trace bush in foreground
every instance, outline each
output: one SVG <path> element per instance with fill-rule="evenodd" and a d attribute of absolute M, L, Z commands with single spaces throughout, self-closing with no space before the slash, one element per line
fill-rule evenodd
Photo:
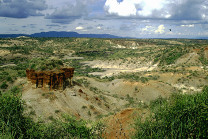
<path fill-rule="evenodd" d="M 150 104 L 150 107 L 152 111 L 152 115 L 143 122 L 139 118 L 137 121 L 135 126 L 137 131 L 134 137 L 132 138 L 205 138 L 207 137 L 208 129 L 208 86 L 206 86 L 201 93 L 193 94 L 192 95 L 188 94 L 182 95 L 184 94 L 174 94 L 167 100 L 162 99 L 160 98 L 156 100 Z"/>
<path fill-rule="evenodd" d="M 30 130 L 33 129 L 32 133 L 37 135 L 38 129 L 39 128 L 36 123 L 35 123 L 29 118 L 23 116 L 24 107 L 23 106 L 23 102 L 20 98 L 19 96 L 12 94 L 6 93 L 1 95 L 0 98 L 0 137 L 4 137 L 21 138 L 28 138 L 32 135 L 30 135 Z"/>

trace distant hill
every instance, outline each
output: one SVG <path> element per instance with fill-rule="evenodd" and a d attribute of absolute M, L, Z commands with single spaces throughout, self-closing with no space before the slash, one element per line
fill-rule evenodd
<path fill-rule="evenodd" d="M 0 38 L 14 38 L 23 36 L 30 37 L 69 37 L 84 38 L 123 38 L 121 37 L 108 34 L 80 34 L 76 32 L 67 32 L 63 31 L 59 32 L 55 31 L 49 31 L 51 32 L 47 32 L 35 33 L 30 35 L 26 34 L 0 34 Z"/>
<path fill-rule="evenodd" d="M 14 38 L 22 36 L 29 36 L 25 34 L 0 34 L 0 38 Z"/>
<path fill-rule="evenodd" d="M 196 39 L 203 39 L 207 40 L 208 38 L 208 37 L 199 37 Z"/>

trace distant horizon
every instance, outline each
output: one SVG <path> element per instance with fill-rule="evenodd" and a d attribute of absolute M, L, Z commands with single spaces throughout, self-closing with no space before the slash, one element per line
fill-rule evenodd
<path fill-rule="evenodd" d="M 134 37 L 130 37 L 126 36 L 127 37 L 118 36 L 111 34 L 93 34 L 85 32 L 86 33 L 79 33 L 75 31 L 46 31 L 48 32 L 43 31 L 42 32 L 38 32 L 30 34 L 23 33 L 9 34 L 0 34 L 0 38 L 14 38 L 26 36 L 27 37 L 33 37 L 33 35 L 44 33 L 53 33 L 51 32 L 58 33 L 76 33 L 78 35 L 94 35 L 96 36 L 101 35 L 105 35 L 114 36 L 112 37 L 105 37 L 108 38 L 114 38 L 129 39 L 203 39 L 207 40 L 208 38 L 207 36 L 190 37 L 181 37 L 183 36 L 176 38 L 178 37 L 136 37 L 138 38 Z M 96 38 L 96 37 L 87 37 L 87 36 L 85 37 L 81 36 L 80 38 Z M 79 37 L 80 36 L 75 36 L 75 38 L 79 38 Z M 97 37 L 98 38 L 106 38 L 99 36 L 101 37 Z M 14 37 L 11 36 L 14 35 L 18 35 Z M 3 37 L 1 36 L 5 36 L 4 35 L 9 37 Z M 47 35 L 43 37 L 48 37 Z M 62 36 L 58 36 L 56 37 L 61 37 Z M 74 36 L 69 36 L 72 37 Z M 57 36 L 53 36 L 55 37 Z"/>

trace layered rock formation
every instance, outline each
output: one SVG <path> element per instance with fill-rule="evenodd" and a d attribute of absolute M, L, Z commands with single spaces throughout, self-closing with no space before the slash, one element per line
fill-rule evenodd
<path fill-rule="evenodd" d="M 64 89 L 66 87 L 68 79 L 70 79 L 70 84 L 72 84 L 72 79 L 74 72 L 74 68 L 63 68 L 59 70 L 45 71 L 36 71 L 32 69 L 27 69 L 26 72 L 27 77 L 28 81 L 31 81 L 33 85 L 34 84 L 36 88 L 49 88 L 50 90 L 53 89 Z"/>

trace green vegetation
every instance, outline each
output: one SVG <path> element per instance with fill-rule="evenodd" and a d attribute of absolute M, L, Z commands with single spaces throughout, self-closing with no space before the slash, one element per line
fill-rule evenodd
<path fill-rule="evenodd" d="M 90 89 L 89 87 L 90 91 L 94 92 L 95 94 L 99 94 L 104 93 L 102 91 L 95 87 L 90 87 Z"/>
<path fill-rule="evenodd" d="M 126 95 L 126 100 L 130 103 L 128 104 L 126 105 L 129 106 L 130 106 L 135 104 L 134 99 L 134 98 L 129 96 L 129 94 Z"/>
<path fill-rule="evenodd" d="M 8 136 L 17 138 L 22 137 L 28 138 L 31 137 L 30 133 L 32 132 L 29 130 L 33 129 L 34 130 L 34 134 L 33 135 L 36 135 L 37 133 L 37 124 L 33 123 L 31 119 L 23 116 L 23 111 L 24 109 L 22 100 L 17 96 L 13 96 L 15 95 L 8 93 L 4 93 L 0 98 L 0 111 L 1 115 L 0 120 L 0 129 L 1 133 L 0 137 Z"/>
<path fill-rule="evenodd" d="M 138 119 L 136 123 L 135 127 L 137 131 L 134 137 L 135 138 L 205 138 L 207 137 L 208 127 L 208 86 L 205 86 L 202 92 L 200 93 L 190 95 L 188 94 L 174 94 L 168 99 L 164 99 L 160 98 L 152 102 L 151 102 L 149 106 L 152 112 L 152 115 L 144 121 L 141 121 L 141 119 Z"/>
<path fill-rule="evenodd" d="M 26 54 L 26 55 L 30 54 L 30 51 L 34 48 L 30 46 L 20 46 L 22 45 L 19 46 L 15 45 L 11 47 L 0 47 L 1 49 L 8 50 L 14 54 L 17 53 Z"/>
<path fill-rule="evenodd" d="M 146 77 L 143 77 L 142 74 L 138 73 L 124 73 L 119 75 L 115 78 L 122 79 L 123 79 L 131 81 L 135 81 L 145 83 L 149 81 L 150 80 L 158 80 L 159 78 L 159 76 L 157 75 L 152 75 L 154 76 L 150 75 Z"/>
<path fill-rule="evenodd" d="M 83 78 L 82 79 L 78 79 L 74 80 L 76 81 L 77 84 L 78 82 L 78 85 L 84 85 L 85 87 L 89 87 L 90 83 L 87 79 Z"/>
<path fill-rule="evenodd" d="M 56 68 L 59 69 L 62 65 L 63 67 L 63 63 L 62 60 L 57 59 L 53 59 L 39 58 L 33 58 L 35 59 L 31 59 L 30 62 L 30 68 L 36 70 L 42 70 L 40 71 L 47 70 L 51 70 Z"/>
<path fill-rule="evenodd" d="M 200 53 L 199 51 L 199 57 L 200 55 L 199 59 L 201 63 L 205 66 L 208 66 L 208 56 L 207 58 L 204 54 L 204 49 L 201 49 Z"/>
<path fill-rule="evenodd" d="M 1 89 L 7 89 L 8 86 L 6 82 L 3 82 L 0 86 Z"/>
<path fill-rule="evenodd" d="M 67 61 L 71 64 L 69 65 L 77 70 L 76 71 L 74 74 L 76 76 L 85 76 L 89 77 L 93 75 L 89 75 L 89 73 L 96 72 L 103 72 L 104 70 L 97 68 L 92 68 L 89 66 L 85 65 L 81 63 L 83 61 L 79 60 L 69 60 Z"/>
<path fill-rule="evenodd" d="M 154 63 L 158 62 L 159 60 L 161 65 L 167 64 L 168 65 L 172 64 L 180 57 L 187 53 L 188 53 L 188 49 L 186 47 L 176 46 L 173 46 L 169 47 L 165 47 L 167 48 L 163 50 L 162 53 L 161 53 L 157 55 L 156 56 L 154 60 Z"/>

